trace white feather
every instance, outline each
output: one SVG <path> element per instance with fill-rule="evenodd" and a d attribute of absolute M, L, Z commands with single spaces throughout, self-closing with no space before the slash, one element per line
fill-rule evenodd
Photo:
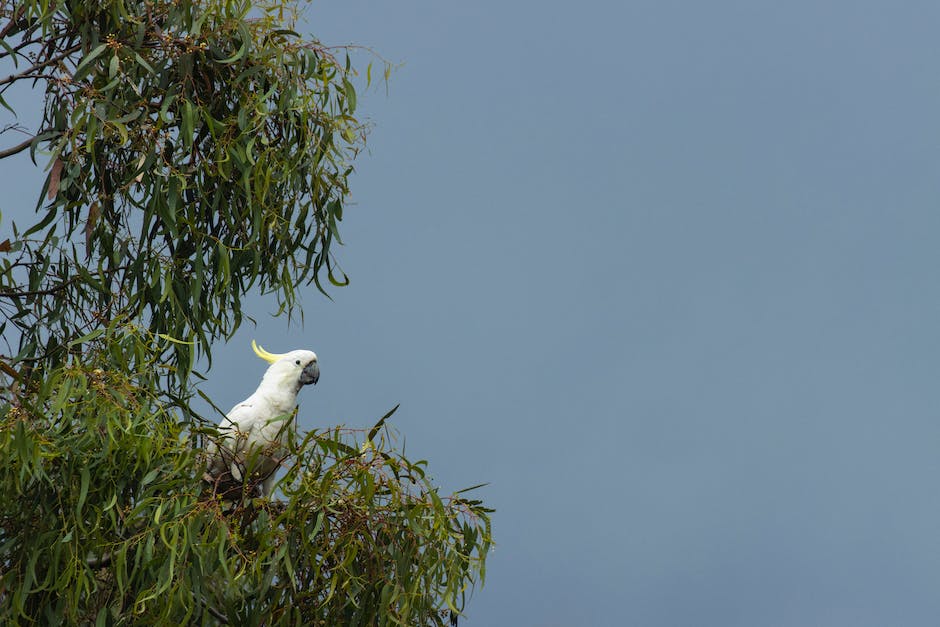
<path fill-rule="evenodd" d="M 235 481 L 241 481 L 245 470 L 250 470 L 253 477 L 262 478 L 261 493 L 269 496 L 275 481 L 275 471 L 287 455 L 286 444 L 290 431 L 296 427 L 292 423 L 297 394 L 305 383 L 302 379 L 307 367 L 318 368 L 316 353 L 304 350 L 295 350 L 277 357 L 268 369 L 256 391 L 246 399 L 233 407 L 219 425 L 219 440 L 210 442 L 207 451 L 209 460 L 208 473 L 217 478 L 228 470 Z"/>

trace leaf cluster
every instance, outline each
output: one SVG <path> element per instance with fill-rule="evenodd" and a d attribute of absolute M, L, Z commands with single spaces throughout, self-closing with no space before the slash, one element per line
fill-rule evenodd
<path fill-rule="evenodd" d="M 39 210 L 43 218 L 2 245 L 8 254 L 0 265 L 0 310 L 7 314 L 6 334 L 17 359 L 60 364 L 76 339 L 101 327 L 113 331 L 131 323 L 143 326 L 153 339 L 165 337 L 179 341 L 153 341 L 148 349 L 183 383 L 198 353 L 211 357 L 212 340 L 231 337 L 242 321 L 241 298 L 251 288 L 275 295 L 283 311 L 294 312 L 298 287 L 311 283 L 323 290 L 322 277 L 338 285 L 347 283 L 333 256 L 354 158 L 364 139 L 363 125 L 355 118 L 356 96 L 348 51 L 334 50 L 299 36 L 281 16 L 293 3 L 255 6 L 247 0 L 106 0 L 63 2 L 0 0 L 0 61 L 13 66 L 13 74 L 0 81 L 0 106 L 6 90 L 21 82 L 39 83 L 46 93 L 41 125 L 28 144 L 32 156 L 49 164 Z"/>
<path fill-rule="evenodd" d="M 122 375 L 72 364 L 48 379 L 47 387 L 28 404 L 4 407 L 0 430 L 0 490 L 18 497 L 0 502 L 0 623 L 13 624 L 33 620 L 48 624 L 227 623 L 246 625 L 443 625 L 447 612 L 459 612 L 473 583 L 484 576 L 485 557 L 490 547 L 489 509 L 459 493 L 444 498 L 426 475 L 424 462 L 412 462 L 394 451 L 381 424 L 369 434 L 342 429 L 308 433 L 291 442 L 292 460 L 280 486 L 288 500 L 245 499 L 234 504 L 215 495 L 203 484 L 198 456 L 178 418 L 157 405 L 148 390 L 137 388 Z"/>

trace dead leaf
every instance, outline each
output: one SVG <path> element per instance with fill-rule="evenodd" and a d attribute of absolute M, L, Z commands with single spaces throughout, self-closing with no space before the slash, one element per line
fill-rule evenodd
<path fill-rule="evenodd" d="M 91 238 L 96 223 L 100 215 L 100 208 L 98 202 L 94 202 L 89 208 L 88 215 L 84 229 L 86 245 L 86 256 L 90 254 Z"/>
<path fill-rule="evenodd" d="M 137 165 L 138 169 L 142 168 L 146 160 L 146 155 L 142 155 Z M 143 176 L 143 170 L 141 170 L 134 179 L 138 184 L 142 182 Z"/>
<path fill-rule="evenodd" d="M 50 171 L 47 198 L 48 200 L 52 200 L 56 197 L 59 187 L 63 162 L 57 157 Z"/>
<path fill-rule="evenodd" d="M 0 252 L 8 252 L 13 249 L 10 241 L 11 240 L 7 239 L 2 242 L 0 242 Z"/>

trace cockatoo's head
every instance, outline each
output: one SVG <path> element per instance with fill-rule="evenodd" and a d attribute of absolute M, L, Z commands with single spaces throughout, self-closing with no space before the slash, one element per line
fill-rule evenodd
<path fill-rule="evenodd" d="M 279 386 L 291 386 L 296 393 L 303 385 L 316 384 L 319 378 L 319 372 L 317 356 L 314 352 L 306 350 L 296 350 L 281 354 L 274 354 L 266 351 L 252 340 L 252 347 L 256 355 L 271 364 L 264 376 L 262 382 L 269 382 Z"/>

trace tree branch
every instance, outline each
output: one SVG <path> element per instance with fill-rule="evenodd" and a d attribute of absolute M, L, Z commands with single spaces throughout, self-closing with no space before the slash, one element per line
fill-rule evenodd
<path fill-rule="evenodd" d="M 20 18 L 26 10 L 26 4 L 16 8 L 11 15 L 9 21 L 0 31 L 0 39 L 4 39 L 16 25 Z"/>
<path fill-rule="evenodd" d="M 35 44 L 43 43 L 45 41 L 41 36 L 34 39 L 23 39 L 19 43 L 8 50 L 4 49 L 0 54 L 0 59 L 10 56 L 18 54 L 21 56 L 26 56 L 20 52 L 22 49 Z"/>
<path fill-rule="evenodd" d="M 75 52 L 81 50 L 81 44 L 76 44 L 58 55 L 40 63 L 35 64 L 19 73 L 12 74 L 5 78 L 0 80 L 0 86 L 6 85 L 30 76 L 36 71 L 57 63 L 63 60 Z"/>
<path fill-rule="evenodd" d="M 58 284 L 45 289 L 40 289 L 28 291 L 17 291 L 7 287 L 0 287 L 0 298 L 20 298 L 34 296 L 42 296 L 55 294 L 60 291 L 79 281 L 80 277 L 75 276 Z M 128 269 L 130 265 L 126 265 L 100 270 L 101 274 L 110 276 Z"/>
<path fill-rule="evenodd" d="M 17 145 L 10 148 L 4 150 L 0 150 L 0 159 L 2 159 L 15 155 L 29 147 L 35 137 L 30 137 L 21 143 Z"/>
<path fill-rule="evenodd" d="M 212 616 L 225 625 L 230 624 L 228 619 L 226 615 L 216 609 L 211 605 L 203 597 L 203 603 L 206 609 Z"/>
<path fill-rule="evenodd" d="M 45 289 L 26 291 L 0 290 L 0 298 L 18 298 L 34 296 L 52 295 L 66 288 L 77 281 L 77 277 L 73 277 L 73 278 L 52 287 Z"/>

